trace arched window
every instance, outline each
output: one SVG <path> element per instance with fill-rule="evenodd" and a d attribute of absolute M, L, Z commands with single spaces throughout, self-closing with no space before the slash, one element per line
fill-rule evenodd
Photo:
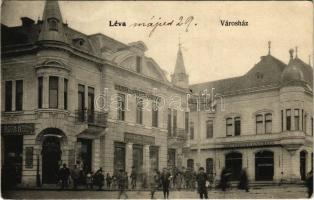
<path fill-rule="evenodd" d="M 234 134 L 235 136 L 239 136 L 241 133 L 241 121 L 240 117 L 236 117 L 234 120 L 234 127 L 235 125 Z"/>
<path fill-rule="evenodd" d="M 49 18 L 48 20 L 49 30 L 54 31 L 58 31 L 58 20 L 54 18 Z"/>
<path fill-rule="evenodd" d="M 271 133 L 272 131 L 272 114 L 269 113 L 265 115 L 265 133 Z"/>
<path fill-rule="evenodd" d="M 225 158 L 225 166 L 226 170 L 230 172 L 231 174 L 230 178 L 232 179 L 230 180 L 238 180 L 240 176 L 242 168 L 242 154 L 238 152 L 230 152 L 232 153 L 228 153 Z"/>
<path fill-rule="evenodd" d="M 206 173 L 209 174 L 213 174 L 213 166 L 214 168 L 213 163 L 213 159 L 211 158 L 207 158 L 206 161 Z"/>

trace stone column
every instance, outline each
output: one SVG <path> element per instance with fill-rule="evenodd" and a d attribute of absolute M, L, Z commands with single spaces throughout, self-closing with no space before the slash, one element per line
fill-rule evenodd
<path fill-rule="evenodd" d="M 48 75 L 44 75 L 43 78 L 43 106 L 41 107 L 45 108 L 49 108 L 49 77 Z"/>
<path fill-rule="evenodd" d="M 99 169 L 100 167 L 100 139 L 98 138 L 93 140 L 92 153 L 92 170 L 95 171 Z"/>
<path fill-rule="evenodd" d="M 149 173 L 150 165 L 150 153 L 149 149 L 150 145 L 144 145 L 143 152 L 143 171 L 147 173 L 147 174 Z"/>
<path fill-rule="evenodd" d="M 58 108 L 60 109 L 64 109 L 64 79 L 65 78 L 59 77 L 58 82 Z"/>
<path fill-rule="evenodd" d="M 126 165 L 126 169 L 125 169 L 128 173 L 129 174 L 131 173 L 133 164 L 133 143 L 127 143 L 126 148 L 126 155 L 125 159 Z"/>
<path fill-rule="evenodd" d="M 288 177 L 287 178 L 292 182 L 301 180 L 300 179 L 300 162 L 298 154 L 296 150 L 292 150 L 294 151 L 289 151 L 290 159 L 290 166 L 288 166 L 290 170 L 289 171 Z"/>

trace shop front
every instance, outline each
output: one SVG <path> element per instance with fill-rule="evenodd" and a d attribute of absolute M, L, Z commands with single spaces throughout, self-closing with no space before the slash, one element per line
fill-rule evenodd
<path fill-rule="evenodd" d="M 22 183 L 23 157 L 23 135 L 34 135 L 34 129 L 35 125 L 32 123 L 24 123 L 22 124 L 3 124 L 1 125 L 2 155 L 2 183 L 6 183 L 1 185 L 4 187 L 9 187 Z"/>

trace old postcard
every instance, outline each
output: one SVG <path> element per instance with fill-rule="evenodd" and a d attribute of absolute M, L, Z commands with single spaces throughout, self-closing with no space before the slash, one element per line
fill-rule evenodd
<path fill-rule="evenodd" d="M 313 3 L 308 1 L 78 1 L 3 1 L 1 9 L 1 176 L 2 198 L 9 199 L 154 199 L 200 199 L 311 198 L 313 188 Z"/>

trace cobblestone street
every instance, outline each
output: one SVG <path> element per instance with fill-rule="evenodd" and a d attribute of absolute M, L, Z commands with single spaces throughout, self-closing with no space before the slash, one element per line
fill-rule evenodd
<path fill-rule="evenodd" d="M 224 198 L 229 199 L 235 198 L 248 199 L 286 198 L 292 199 L 293 198 L 307 198 L 307 191 L 305 187 L 293 185 L 288 185 L 286 186 L 266 186 L 257 188 L 252 188 L 248 193 L 242 190 L 232 189 L 224 193 L 219 190 L 213 190 L 209 191 L 209 198 L 214 199 L 220 199 Z M 2 193 L 2 198 L 19 199 L 68 199 L 72 198 L 77 199 L 108 199 L 117 198 L 119 192 L 115 191 L 68 191 L 34 190 L 17 190 L 13 191 L 7 191 Z M 177 199 L 189 199 L 198 198 L 198 194 L 194 191 L 170 191 L 170 198 Z M 134 199 L 145 199 L 150 198 L 150 193 L 147 191 L 128 191 L 127 193 L 129 198 Z M 158 199 L 163 199 L 162 191 L 158 191 L 154 197 Z"/>

